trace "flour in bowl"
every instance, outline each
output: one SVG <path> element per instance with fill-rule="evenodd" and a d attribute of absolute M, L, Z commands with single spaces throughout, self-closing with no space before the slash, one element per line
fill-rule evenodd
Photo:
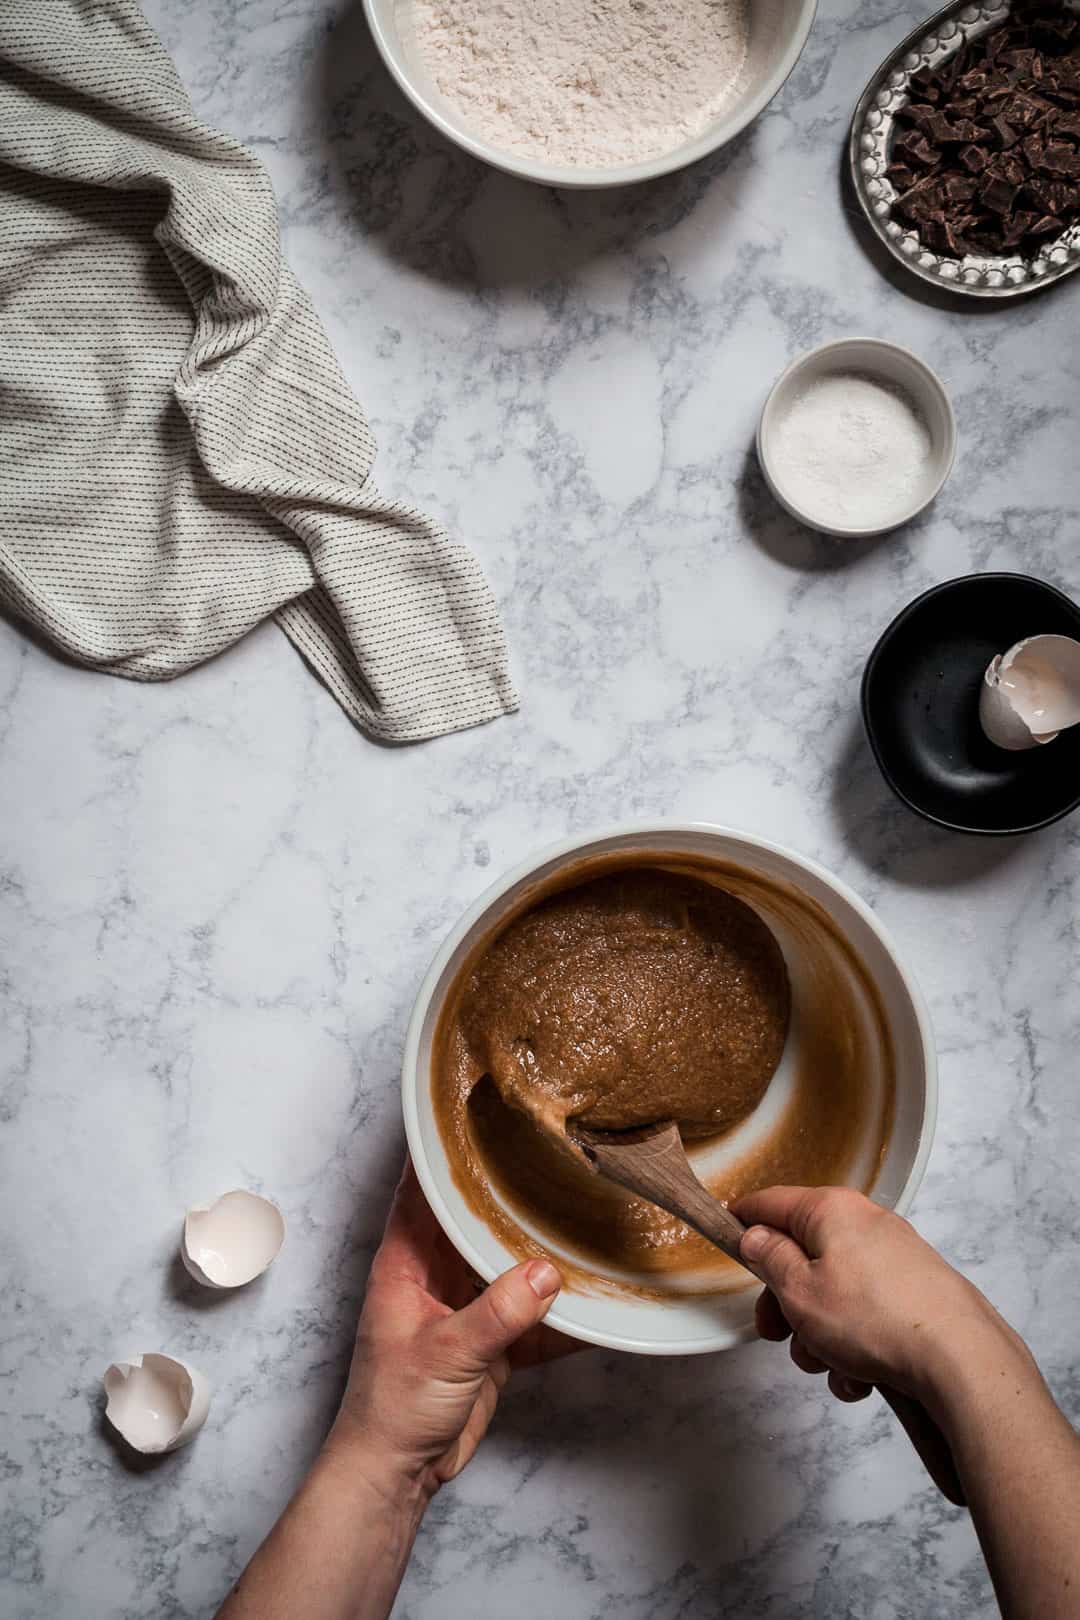
<path fill-rule="evenodd" d="M 747 60 L 748 0 L 413 0 L 410 10 L 416 51 L 439 91 L 476 136 L 519 155 L 567 166 L 610 167 L 662 155 L 703 134 L 732 98 Z"/>

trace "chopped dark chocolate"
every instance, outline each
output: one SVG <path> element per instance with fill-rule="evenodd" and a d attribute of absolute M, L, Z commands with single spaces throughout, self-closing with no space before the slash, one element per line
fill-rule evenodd
<path fill-rule="evenodd" d="M 959 160 L 967 169 L 976 174 L 985 169 L 989 161 L 989 155 L 985 148 L 974 145 L 970 145 L 959 152 Z"/>
<path fill-rule="evenodd" d="M 1007 248 L 1018 246 L 1025 236 L 1031 234 L 1032 228 L 1039 217 L 1035 212 L 1017 209 L 1013 213 L 1008 223 L 1002 239 L 1002 245 Z"/>
<path fill-rule="evenodd" d="M 1043 172 L 1072 178 L 1080 177 L 1080 156 L 1074 148 L 1063 142 L 1050 141 L 1046 146 L 1039 166 Z"/>
<path fill-rule="evenodd" d="M 979 199 L 985 208 L 1002 215 L 1009 215 L 1012 211 L 1018 189 L 1003 178 L 994 176 L 980 190 Z"/>
<path fill-rule="evenodd" d="M 957 203 L 969 203 L 974 197 L 977 190 L 977 183 L 975 179 L 960 175 L 949 175 L 943 183 L 943 191 L 945 196 L 949 201 Z"/>
<path fill-rule="evenodd" d="M 1047 240 L 1080 219 L 1080 15 L 1062 0 L 1013 0 L 1010 16 L 999 26 L 981 34 L 934 68 L 923 68 L 911 77 L 909 103 L 898 111 L 888 174 L 896 195 L 892 213 L 936 252 L 953 256 L 1045 253 Z"/>
<path fill-rule="evenodd" d="M 941 153 L 931 144 L 926 135 L 919 131 L 909 131 L 895 141 L 893 149 L 923 167 L 935 167 L 941 160 Z"/>
<path fill-rule="evenodd" d="M 1045 138 L 1039 133 L 1034 133 L 1026 137 L 1023 143 L 1023 154 L 1031 170 L 1038 170 L 1041 166 L 1045 148 Z"/>

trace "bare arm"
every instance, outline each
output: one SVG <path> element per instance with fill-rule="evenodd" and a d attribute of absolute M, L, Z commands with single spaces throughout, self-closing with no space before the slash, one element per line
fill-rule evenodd
<path fill-rule="evenodd" d="M 1080 1440 L 1055 1404 L 1027 1348 L 990 1343 L 974 1365 L 942 1369 L 936 1418 L 947 1433 L 1003 1614 L 1010 1620 L 1068 1620 L 1080 1614 L 1080 1540 L 1077 1529 L 1080 1506 Z"/>
<path fill-rule="evenodd" d="M 1005 1620 L 1076 1620 L 1080 1612 L 1080 1440 L 1056 1406 L 1027 1347 L 978 1290 L 945 1262 L 906 1222 L 853 1192 L 837 1189 L 773 1188 L 740 1200 L 734 1210 L 752 1229 L 743 1240 L 742 1251 L 769 1286 L 758 1302 L 758 1330 L 769 1340 L 791 1339 L 791 1359 L 807 1373 L 827 1373 L 833 1394 L 846 1401 L 864 1398 L 876 1384 L 893 1386 L 923 1405 L 948 1439 Z"/>
<path fill-rule="evenodd" d="M 572 1344 L 541 1323 L 561 1282 L 555 1267 L 538 1259 L 515 1267 L 476 1297 L 466 1268 L 431 1215 L 410 1166 L 406 1165 L 380 1249 L 373 1263 L 345 1396 L 338 1417 L 311 1472 L 219 1611 L 218 1620 L 383 1620 L 391 1610 L 423 1514 L 434 1493 L 467 1464 L 484 1434 L 512 1369 L 564 1353 Z"/>

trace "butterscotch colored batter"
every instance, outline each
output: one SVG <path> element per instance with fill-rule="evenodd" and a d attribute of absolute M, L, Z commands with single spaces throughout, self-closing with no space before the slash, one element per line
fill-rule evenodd
<path fill-rule="evenodd" d="M 481 956 L 462 997 L 458 1019 L 465 1046 L 481 1073 L 491 1076 L 504 1100 L 560 1133 L 569 1119 L 595 1128 L 619 1130 L 673 1117 L 687 1139 L 713 1135 L 743 1120 L 759 1102 L 782 1054 L 789 1015 L 789 989 L 783 957 L 771 933 L 750 907 L 700 878 L 646 868 L 607 875 L 552 896 L 517 918 Z"/>
<path fill-rule="evenodd" d="M 557 1142 L 565 1120 L 614 1129 L 675 1116 L 689 1146 L 692 1164 L 716 1196 L 728 1198 L 774 1182 L 817 1185 L 849 1181 L 857 1147 L 865 1160 L 868 1120 L 875 1171 L 890 1126 L 893 1088 L 892 1053 L 872 987 L 822 911 L 807 896 L 733 866 L 699 858 L 634 855 L 595 857 L 539 886 L 475 949 L 446 995 L 432 1048 L 431 1083 L 435 1115 L 455 1180 L 471 1207 L 519 1258 L 553 1252 L 568 1286 L 586 1290 L 723 1290 L 747 1285 L 747 1274 L 677 1219 L 601 1177 Z M 754 1115 L 784 1048 L 791 1000 L 783 954 L 761 915 L 780 919 L 803 965 L 797 1066 L 787 1106 L 757 1135 Z M 748 1116 L 749 1145 L 712 1176 L 701 1161 Z M 829 935 L 845 967 L 819 949 L 822 932 Z M 853 999 L 852 981 L 860 983 L 861 1012 Z M 867 1190 L 874 1173 L 856 1179 Z"/>

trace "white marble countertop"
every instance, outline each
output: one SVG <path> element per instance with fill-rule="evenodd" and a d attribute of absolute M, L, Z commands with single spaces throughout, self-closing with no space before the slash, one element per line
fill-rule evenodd
<path fill-rule="evenodd" d="M 856 683 L 874 637 L 899 605 L 933 582 L 973 569 L 1021 568 L 1078 592 L 1078 281 L 1006 310 L 942 309 L 888 280 L 865 255 L 841 203 L 838 160 L 852 105 L 868 74 L 924 8 L 894 0 L 827 0 L 804 57 L 779 100 L 735 148 L 685 174 L 630 193 L 555 195 L 486 171 L 427 132 L 376 66 L 357 0 L 155 0 L 150 7 L 202 112 L 261 153 L 279 191 L 286 244 L 380 437 L 380 484 L 443 515 L 478 554 L 503 603 L 523 705 L 518 716 L 423 747 L 383 750 L 359 737 L 273 626 L 173 685 L 141 686 L 71 669 L 0 624 L 0 1267 L 0 1610 L 21 1620 L 209 1614 L 312 1457 L 338 1391 L 363 1278 L 402 1154 L 397 1075 L 406 1017 L 423 969 L 446 927 L 492 876 L 537 844 L 592 825 L 641 815 L 722 820 L 790 843 L 836 869 L 872 903 L 914 963 L 936 1018 L 942 1086 L 939 1132 L 915 1218 L 1028 1335 L 1067 1411 L 1080 1417 L 1077 1334 L 1080 982 L 1077 975 L 1076 820 L 1020 841 L 973 841 L 932 830 L 889 799 L 859 733 Z M 937 1499 L 881 1402 L 843 1410 L 772 1346 L 670 1364 L 594 1352 L 520 1381 L 476 1463 L 432 1507 L 395 1612 L 403 1620 L 588 1620 L 985 1615 L 994 1608 L 968 1518 Z M 932 360 L 951 387 L 961 434 L 956 474 L 929 516 L 877 546 L 851 548 L 802 535 L 764 497 L 750 451 L 755 417 L 772 376 L 807 345 L 857 331 L 898 339 Z M 99 1374 L 114 1355 L 159 1346 L 190 1357 L 217 1388 L 211 1423 L 192 1448 L 143 1473 L 125 1467 L 102 1429 Z M 173 1259 L 183 1207 L 239 1183 L 270 1190 L 290 1221 L 286 1249 L 264 1282 L 238 1297 L 196 1298 Z"/>

